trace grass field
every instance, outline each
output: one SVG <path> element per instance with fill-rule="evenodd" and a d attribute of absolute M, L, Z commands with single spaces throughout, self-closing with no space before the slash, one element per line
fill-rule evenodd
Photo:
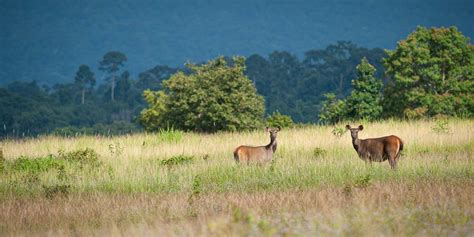
<path fill-rule="evenodd" d="M 406 143 L 396 171 L 390 170 L 388 162 L 366 165 L 353 150 L 349 133 L 334 135 L 338 130 L 328 126 L 309 126 L 283 130 L 278 135 L 278 147 L 273 162 L 265 165 L 242 166 L 234 163 L 232 152 L 239 145 L 263 145 L 269 143 L 269 136 L 263 131 L 241 133 L 195 134 L 167 130 L 154 134 L 140 134 L 109 138 L 95 136 L 67 138 L 49 136 L 33 139 L 2 141 L 0 146 L 3 152 L 0 169 L 0 235 L 49 236 L 75 235 L 162 236 L 208 236 L 276 235 L 297 236 L 332 235 L 353 236 L 474 236 L 474 120 L 451 120 L 446 121 L 418 121 L 412 122 L 386 121 L 378 123 L 365 123 L 359 138 L 373 137 L 396 134 Z"/>

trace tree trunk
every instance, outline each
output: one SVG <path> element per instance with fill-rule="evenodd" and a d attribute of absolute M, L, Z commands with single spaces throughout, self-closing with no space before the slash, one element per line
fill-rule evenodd
<path fill-rule="evenodd" d="M 339 77 L 339 87 L 338 85 L 339 89 L 339 96 L 342 97 L 343 97 L 343 80 L 344 78 L 342 74 L 340 74 Z"/>
<path fill-rule="evenodd" d="M 111 100 L 114 101 L 114 97 L 115 83 L 115 76 L 112 76 L 111 89 Z"/>
<path fill-rule="evenodd" d="M 83 88 L 82 91 L 82 95 L 81 104 L 84 104 L 85 100 L 85 88 Z"/>

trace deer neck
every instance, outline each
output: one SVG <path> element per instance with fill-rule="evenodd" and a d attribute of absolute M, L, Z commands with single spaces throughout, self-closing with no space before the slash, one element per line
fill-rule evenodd
<path fill-rule="evenodd" d="M 358 151 L 360 146 L 361 141 L 360 140 L 359 138 L 358 140 L 358 136 L 353 136 L 352 139 L 352 143 L 355 150 Z"/>
<path fill-rule="evenodd" d="M 271 149 L 273 153 L 274 151 L 275 153 L 275 151 L 277 147 L 277 142 L 276 138 L 272 137 L 271 136 L 271 140 L 270 142 L 266 147 L 266 149 Z"/>

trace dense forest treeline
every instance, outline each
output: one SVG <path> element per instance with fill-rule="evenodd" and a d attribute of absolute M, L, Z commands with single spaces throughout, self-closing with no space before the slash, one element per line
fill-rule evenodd
<path fill-rule="evenodd" d="M 0 89 L 0 102 L 2 106 L 0 112 L 1 136 L 22 136 L 52 133 L 72 135 L 79 133 L 119 134 L 141 129 L 136 119 L 141 110 L 147 106 L 142 92 L 147 89 L 155 91 L 161 89 L 161 82 L 180 70 L 187 73 L 187 68 L 177 68 L 164 65 L 158 65 L 141 73 L 134 79 L 126 69 L 127 60 L 125 54 L 116 52 L 125 55 L 121 65 L 111 74 L 104 70 L 104 76 L 100 78 L 92 72 L 94 67 L 99 68 L 104 59 L 98 61 L 98 65 L 79 65 L 76 75 L 67 83 L 56 84 L 52 87 L 42 85 L 35 81 L 29 82 L 15 81 Z M 336 91 L 341 97 L 349 93 L 351 86 L 350 81 L 354 78 L 356 66 L 364 56 L 377 68 L 377 75 L 381 76 L 383 72 L 381 61 L 385 54 L 381 48 L 369 49 L 358 46 L 350 42 L 338 42 L 323 49 L 308 50 L 302 60 L 288 51 L 276 51 L 266 56 L 254 54 L 245 59 L 246 68 L 245 73 L 254 83 L 258 91 L 265 99 L 266 114 L 278 111 L 291 116 L 295 122 L 317 122 L 319 109 L 324 92 Z M 111 84 L 109 79 L 114 76 L 114 101 L 111 100 Z M 81 77 L 90 77 L 88 84 L 77 79 Z"/>
<path fill-rule="evenodd" d="M 4 127 L 0 131 L 0 136 L 28 136 L 46 133 L 73 135 L 77 133 L 96 134 L 120 134 L 141 130 L 140 123 L 148 130 L 155 130 L 170 125 L 186 130 L 207 131 L 245 129 L 264 122 L 256 117 L 272 114 L 288 115 L 296 122 L 315 122 L 334 123 L 342 120 L 361 119 L 373 120 L 388 117 L 407 118 L 411 119 L 440 116 L 472 117 L 474 113 L 474 45 L 454 27 L 446 28 L 419 28 L 398 43 L 396 50 L 367 49 L 345 41 L 340 41 L 325 48 L 306 51 L 302 59 L 287 51 L 275 51 L 266 56 L 254 54 L 245 59 L 240 57 L 220 57 L 206 63 L 192 64 L 188 63 L 182 68 L 175 68 L 164 65 L 158 65 L 139 74 L 137 78 L 133 78 L 126 68 L 128 58 L 124 53 L 116 51 L 107 52 L 97 65 L 79 65 L 76 74 L 69 83 L 59 84 L 50 87 L 33 82 L 13 82 L 0 89 L 0 121 Z M 93 66 L 103 72 L 100 80 L 92 71 Z M 251 126 L 246 114 L 255 116 L 255 124 Z M 247 107 L 238 107 L 244 103 Z M 243 113 L 240 117 L 234 113 Z"/>

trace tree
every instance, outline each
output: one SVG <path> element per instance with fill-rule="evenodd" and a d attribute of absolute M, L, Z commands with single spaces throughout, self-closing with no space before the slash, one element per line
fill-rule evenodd
<path fill-rule="evenodd" d="M 127 59 L 126 55 L 120 52 L 116 51 L 112 51 L 107 53 L 103 56 L 102 62 L 101 60 L 99 70 L 103 71 L 109 74 L 108 80 L 110 80 L 111 87 L 111 100 L 114 101 L 115 86 L 116 80 L 116 74 L 120 69 L 120 67 L 124 66 L 124 62 L 128 60 Z"/>
<path fill-rule="evenodd" d="M 96 82 L 95 77 L 94 79 L 94 74 L 87 65 L 81 65 L 76 73 L 75 79 L 75 83 L 81 91 L 81 104 L 84 104 L 85 100 L 85 93 L 87 89 L 92 89 Z"/>
<path fill-rule="evenodd" d="M 364 57 L 356 68 L 357 72 L 357 78 L 352 81 L 353 90 L 346 100 L 347 100 L 347 116 L 353 119 L 361 119 L 374 120 L 380 117 L 381 113 L 382 113 L 381 96 L 382 81 L 374 77 L 376 69 L 368 62 L 367 58 Z"/>
<path fill-rule="evenodd" d="M 232 66 L 228 65 L 222 56 L 203 65 L 187 65 L 191 72 L 187 75 L 180 71 L 172 75 L 170 79 L 163 81 L 162 90 L 156 92 L 148 90 L 144 91 L 145 100 L 149 103 L 149 108 L 143 110 L 140 117 L 141 124 L 148 130 L 155 130 L 165 127 L 173 127 L 177 129 L 206 132 L 246 130 L 258 128 L 263 124 L 264 104 L 263 98 L 257 94 L 254 85 L 243 73 L 245 68 L 245 62 L 243 57 L 234 57 Z"/>
<path fill-rule="evenodd" d="M 334 93 L 327 93 L 323 95 L 327 98 L 323 101 L 322 106 L 319 115 L 319 120 L 324 123 L 327 123 L 334 124 L 341 121 L 345 119 L 346 113 L 346 101 L 341 99 L 338 99 Z"/>
<path fill-rule="evenodd" d="M 170 79 L 168 78 L 179 70 L 177 68 L 173 68 L 165 65 L 158 65 L 153 68 L 139 74 L 139 77 L 137 83 L 137 88 L 143 90 L 141 91 L 148 89 L 153 90 L 157 90 L 161 89 L 161 84 L 163 80 Z"/>
<path fill-rule="evenodd" d="M 429 117 L 438 115 L 457 116 L 472 116 L 474 112 L 474 46 L 470 44 L 469 39 L 461 34 L 455 27 L 445 28 L 430 28 L 419 27 L 405 39 L 399 42 L 395 50 L 387 51 L 388 56 L 384 61 L 386 72 L 391 81 L 385 90 L 384 110 L 388 116 L 415 118 L 420 117 Z"/>
<path fill-rule="evenodd" d="M 253 54 L 246 59 L 246 69 L 245 73 L 253 82 L 256 87 L 259 94 L 266 96 L 270 94 L 271 87 L 267 85 L 271 84 L 270 67 L 269 62 L 263 57 L 257 54 Z"/>

